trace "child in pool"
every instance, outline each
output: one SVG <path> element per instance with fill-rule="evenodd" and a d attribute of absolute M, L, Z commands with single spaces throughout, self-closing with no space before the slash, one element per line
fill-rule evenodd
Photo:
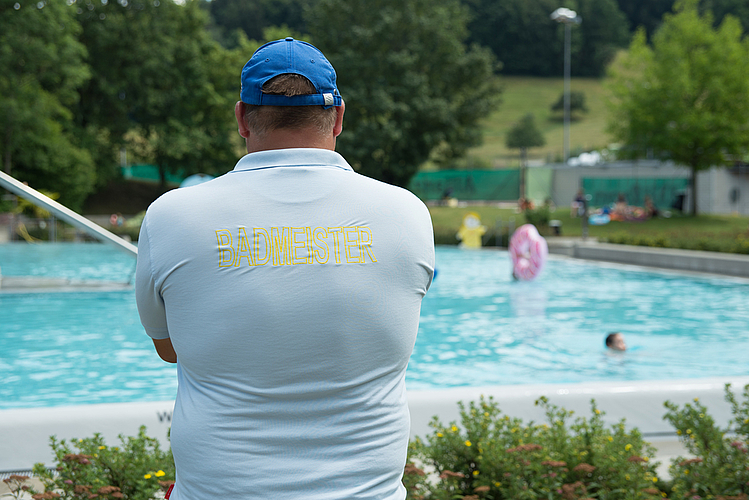
<path fill-rule="evenodd" d="M 614 351 L 626 351 L 627 347 L 623 336 L 620 332 L 613 332 L 608 334 L 605 340 L 606 347 Z"/>

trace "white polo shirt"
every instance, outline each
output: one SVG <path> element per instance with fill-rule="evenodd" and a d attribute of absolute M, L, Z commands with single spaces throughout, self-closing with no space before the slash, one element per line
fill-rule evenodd
<path fill-rule="evenodd" d="M 178 470 L 173 500 L 246 499 L 404 499 L 401 482 L 409 433 L 409 417 L 405 394 L 405 372 L 417 332 L 421 301 L 431 282 L 434 266 L 432 221 L 424 204 L 410 192 L 355 173 L 339 153 L 320 149 L 288 149 L 253 153 L 242 158 L 233 171 L 201 185 L 170 191 L 151 204 L 141 228 L 136 279 L 137 305 L 146 332 L 154 339 L 170 338 L 178 357 L 178 390 L 171 430 L 171 445 Z"/>

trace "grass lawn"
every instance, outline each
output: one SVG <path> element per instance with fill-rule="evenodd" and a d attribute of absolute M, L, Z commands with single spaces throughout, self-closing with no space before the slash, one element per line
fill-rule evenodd
<path fill-rule="evenodd" d="M 613 221 L 605 226 L 588 226 L 588 236 L 592 238 L 621 243 L 680 248 L 749 253 L 749 217 L 740 216 L 701 215 L 696 217 L 686 216 L 674 216 L 670 218 L 656 218 L 641 222 L 627 222 Z M 515 228 L 526 222 L 524 215 L 512 209 L 499 208 L 487 205 L 456 208 L 437 206 L 429 207 L 435 231 L 435 237 L 438 244 L 458 243 L 455 237 L 465 215 L 472 211 L 478 213 L 483 224 L 489 228 L 487 235 L 497 227 L 498 223 L 507 231 L 507 226 L 512 220 Z M 571 218 L 569 208 L 560 207 L 550 216 L 562 222 L 562 236 L 577 237 L 582 236 L 582 220 L 578 218 Z M 493 239 L 487 244 L 494 245 Z"/>
<path fill-rule="evenodd" d="M 496 111 L 482 122 L 484 130 L 484 145 L 469 150 L 469 155 L 484 161 L 496 167 L 517 167 L 520 162 L 519 150 L 508 150 L 505 145 L 506 134 L 519 119 L 530 112 L 534 115 L 536 124 L 542 132 L 546 140 L 546 146 L 529 150 L 529 160 L 540 160 L 552 162 L 563 157 L 563 122 L 558 114 L 552 113 L 551 107 L 563 92 L 563 78 L 506 77 L 500 77 L 503 84 L 502 103 Z M 571 122 L 570 131 L 570 150 L 572 155 L 576 155 L 580 152 L 607 147 L 613 141 L 606 132 L 606 95 L 601 79 L 572 78 L 570 87 L 572 91 L 579 91 L 585 94 L 588 113 L 582 114 L 581 119 Z"/>

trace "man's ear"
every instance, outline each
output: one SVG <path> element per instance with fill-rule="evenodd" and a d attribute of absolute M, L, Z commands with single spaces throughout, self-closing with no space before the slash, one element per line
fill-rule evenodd
<path fill-rule="evenodd" d="M 244 138 L 248 139 L 250 135 L 250 131 L 245 120 L 245 105 L 242 101 L 238 101 L 235 106 L 235 116 L 237 121 L 239 134 Z"/>
<path fill-rule="evenodd" d="M 337 107 L 336 108 L 337 115 L 336 120 L 333 131 L 334 137 L 338 137 L 341 133 L 343 128 L 343 118 L 345 110 L 345 103 L 342 99 L 341 106 Z"/>

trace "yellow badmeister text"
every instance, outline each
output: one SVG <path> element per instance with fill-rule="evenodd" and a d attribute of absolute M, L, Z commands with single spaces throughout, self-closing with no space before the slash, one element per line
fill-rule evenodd
<path fill-rule="evenodd" d="M 249 266 L 267 266 L 326 264 L 360 264 L 377 262 L 372 247 L 373 238 L 371 229 L 364 226 L 316 227 L 289 227 L 249 228 L 241 226 L 234 233 L 227 229 L 219 229 L 215 231 L 218 245 L 218 268 Z"/>

